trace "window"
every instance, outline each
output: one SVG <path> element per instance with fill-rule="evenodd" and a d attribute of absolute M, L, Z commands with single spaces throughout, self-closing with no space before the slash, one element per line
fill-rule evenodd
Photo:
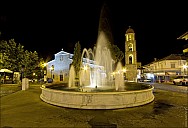
<path fill-rule="evenodd" d="M 60 81 L 63 81 L 63 75 L 60 75 Z"/>
<path fill-rule="evenodd" d="M 128 50 L 131 51 L 133 51 L 133 47 L 132 44 L 129 44 L 128 46 Z"/>
<path fill-rule="evenodd" d="M 127 42 L 129 39 L 128 34 L 126 37 Z"/>
<path fill-rule="evenodd" d="M 129 56 L 129 64 L 132 64 L 132 56 Z"/>
<path fill-rule="evenodd" d="M 133 51 L 131 46 L 130 48 L 129 46 L 129 51 Z"/>
<path fill-rule="evenodd" d="M 173 64 L 175 63 L 171 64 L 171 68 L 175 68 L 175 64 Z"/>
<path fill-rule="evenodd" d="M 63 56 L 60 56 L 60 61 L 63 61 Z"/>
<path fill-rule="evenodd" d="M 161 64 L 161 69 L 163 69 L 163 64 Z"/>

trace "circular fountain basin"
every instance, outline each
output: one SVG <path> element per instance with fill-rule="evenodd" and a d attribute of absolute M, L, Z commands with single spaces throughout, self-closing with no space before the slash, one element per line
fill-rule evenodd
<path fill-rule="evenodd" d="M 131 91 L 123 91 L 117 92 L 119 91 L 109 92 L 81 92 L 60 90 L 56 90 L 48 88 L 47 88 L 44 86 L 41 87 L 42 91 L 40 97 L 43 101 L 48 103 L 51 104 L 59 106 L 71 108 L 86 109 L 117 109 L 122 108 L 133 107 L 143 105 L 152 102 L 154 99 L 153 91 L 154 87 L 153 86 L 147 89 Z"/>

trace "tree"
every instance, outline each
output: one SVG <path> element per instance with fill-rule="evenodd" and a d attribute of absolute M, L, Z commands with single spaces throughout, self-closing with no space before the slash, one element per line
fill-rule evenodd
<path fill-rule="evenodd" d="M 14 72 L 20 72 L 20 73 L 24 72 L 24 76 L 30 78 L 32 77 L 33 72 L 37 72 L 41 71 L 40 69 L 39 62 L 40 64 L 40 58 L 38 57 L 38 53 L 36 51 L 32 52 L 28 51 L 29 50 L 24 50 L 24 46 L 23 46 L 20 44 L 17 45 L 13 38 L 12 39 L 7 42 L 8 41 L 2 40 L 0 42 L 0 51 L 2 58 L 1 68 L 6 68 L 13 71 Z M 39 68 L 37 68 L 38 66 Z"/>
<path fill-rule="evenodd" d="M 22 64 L 23 64 L 25 68 L 24 69 L 24 76 L 28 78 L 33 78 L 33 73 L 34 73 L 38 76 L 40 75 L 41 69 L 40 63 L 39 59 L 38 54 L 36 51 L 32 52 L 27 50 L 25 52 L 24 60 L 23 58 Z"/>
<path fill-rule="evenodd" d="M 1 41 L 0 49 L 0 53 L 1 53 L 3 57 L 1 58 L 3 59 L 2 68 L 6 68 L 13 71 L 19 71 L 20 66 L 19 65 L 21 64 L 21 60 L 23 59 L 24 54 L 24 50 L 22 45 L 20 44 L 19 43 L 17 47 L 17 45 L 14 40 L 15 39 L 12 39 L 8 41 L 8 42 L 4 40 Z"/>
<path fill-rule="evenodd" d="M 111 52 L 112 58 L 115 62 L 117 62 L 121 61 L 124 57 L 124 53 L 119 49 L 117 45 L 113 45 L 113 43 L 110 48 Z"/>
<path fill-rule="evenodd" d="M 81 63 L 81 46 L 79 42 L 78 41 L 75 45 L 74 52 L 73 60 L 72 64 L 74 67 L 77 79 L 78 77 L 79 79 L 79 74 Z"/>

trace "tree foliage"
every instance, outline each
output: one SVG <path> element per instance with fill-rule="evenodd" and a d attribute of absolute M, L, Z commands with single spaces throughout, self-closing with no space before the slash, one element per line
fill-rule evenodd
<path fill-rule="evenodd" d="M 75 45 L 74 49 L 74 53 L 72 65 L 73 65 L 75 70 L 76 76 L 77 77 L 79 77 L 79 73 L 81 64 L 81 46 L 79 42 L 78 41 Z"/>
<path fill-rule="evenodd" d="M 111 52 L 112 58 L 115 62 L 120 62 L 124 57 L 124 53 L 119 49 L 117 45 L 112 44 L 110 48 Z"/>
<path fill-rule="evenodd" d="M 0 68 L 6 68 L 13 71 L 19 71 L 20 67 L 21 67 L 22 61 L 24 57 L 24 50 L 22 45 L 21 44 L 17 45 L 14 40 L 14 39 L 9 40 L 8 42 L 4 40 L 1 41 L 0 49 L 0 53 L 4 56 L 2 57 L 3 59 L 2 67 Z"/>
<path fill-rule="evenodd" d="M 36 73 L 41 71 L 39 62 L 43 59 L 38 57 L 38 53 L 36 51 L 32 52 L 27 50 L 24 50 L 24 46 L 19 43 L 18 45 L 13 38 L 8 41 L 2 40 L 0 42 L 0 52 L 2 56 L 2 61 L 0 69 L 1 68 L 5 68 L 13 71 L 14 72 L 20 72 L 20 73 L 24 72 L 24 77 L 31 78 L 33 77 L 33 72 L 34 72 L 38 75 L 41 73 Z"/>

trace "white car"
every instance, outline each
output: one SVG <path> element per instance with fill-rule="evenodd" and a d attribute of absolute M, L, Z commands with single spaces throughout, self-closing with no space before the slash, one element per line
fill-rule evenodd
<path fill-rule="evenodd" d="M 174 85 L 188 85 L 188 76 L 186 75 L 184 76 L 177 76 L 173 81 Z"/>

